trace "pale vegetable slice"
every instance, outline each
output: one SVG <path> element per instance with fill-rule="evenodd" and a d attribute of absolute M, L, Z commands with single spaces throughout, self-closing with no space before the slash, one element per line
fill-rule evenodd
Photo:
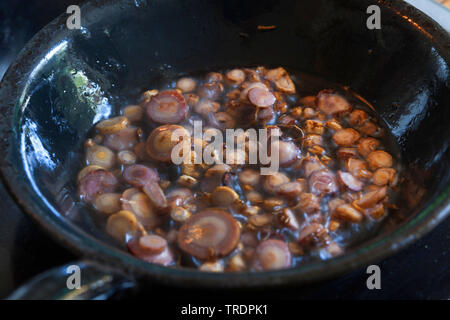
<path fill-rule="evenodd" d="M 277 172 L 271 175 L 268 175 L 265 177 L 263 186 L 266 191 L 270 193 L 276 193 L 279 187 L 289 182 L 289 180 L 288 176 L 281 172 Z"/>
<path fill-rule="evenodd" d="M 95 145 L 89 148 L 88 149 L 86 155 L 86 160 L 88 165 L 94 165 L 99 166 L 105 169 L 109 169 L 114 166 L 115 162 L 115 154 L 108 148 L 103 146 Z"/>
<path fill-rule="evenodd" d="M 143 186 L 143 190 L 150 200 L 153 206 L 158 209 L 163 209 L 167 207 L 168 203 L 166 198 L 164 192 L 156 181 L 151 181 L 149 182 Z"/>
<path fill-rule="evenodd" d="M 91 171 L 84 176 L 79 182 L 78 187 L 78 193 L 81 200 L 89 202 L 93 200 L 100 194 L 106 193 L 110 193 L 115 191 L 118 185 L 118 180 L 112 173 L 102 169 Z"/>
<path fill-rule="evenodd" d="M 144 227 L 148 229 L 152 229 L 157 226 L 161 224 L 162 220 L 156 213 L 154 209 L 150 200 L 147 195 L 135 188 L 131 188 L 124 191 L 121 196 L 122 209 L 128 211 L 133 212 L 139 221 Z"/>
<path fill-rule="evenodd" d="M 128 247 L 131 253 L 137 257 L 145 261 L 150 263 L 157 264 L 165 266 L 173 265 L 175 262 L 174 254 L 168 245 L 166 240 L 156 235 L 147 235 L 137 239 L 133 239 L 128 243 Z M 161 250 L 161 245 L 165 244 L 163 249 Z M 159 252 L 153 253 L 155 249 L 157 251 L 162 250 Z"/>
<path fill-rule="evenodd" d="M 253 264 L 253 268 L 258 271 L 267 270 L 274 270 L 287 268 L 291 266 L 291 262 L 292 258 L 289 248 L 285 242 L 277 239 L 268 239 L 260 243 L 256 249 Z"/>
<path fill-rule="evenodd" d="M 124 172 L 123 176 L 126 182 L 133 186 L 142 187 L 146 184 L 153 181 L 159 181 L 159 177 L 157 172 L 153 169 L 141 164 L 135 164 L 127 167 Z"/>
<path fill-rule="evenodd" d="M 145 109 L 148 117 L 151 121 L 162 124 L 171 124 L 178 123 L 182 121 L 186 118 L 188 110 L 185 99 L 180 93 L 175 90 L 166 90 L 159 93 L 144 104 Z"/>
<path fill-rule="evenodd" d="M 90 165 L 85 167 L 81 170 L 80 171 L 77 176 L 77 180 L 78 182 L 83 178 L 90 172 L 95 171 L 100 169 L 104 169 L 103 167 L 96 165 Z"/>
<path fill-rule="evenodd" d="M 106 193 L 96 196 L 94 201 L 93 203 L 95 208 L 95 209 L 102 213 L 107 214 L 111 214 L 120 211 L 121 207 L 121 201 L 120 203 L 121 194 L 119 193 Z"/>
<path fill-rule="evenodd" d="M 227 79 L 235 84 L 239 84 L 245 80 L 245 74 L 243 70 L 239 69 L 233 69 L 226 73 L 226 77 Z"/>
<path fill-rule="evenodd" d="M 339 171 L 338 172 L 338 176 L 341 183 L 347 188 L 353 191 L 359 191 L 363 189 L 364 183 L 361 181 L 357 179 L 351 174 L 347 172 Z"/>
<path fill-rule="evenodd" d="M 141 121 L 144 115 L 144 111 L 142 107 L 138 105 L 130 105 L 126 107 L 125 107 L 122 112 L 124 116 L 132 122 L 137 122 Z"/>
<path fill-rule="evenodd" d="M 372 151 L 367 157 L 367 161 L 369 165 L 370 168 L 374 170 L 380 168 L 385 168 L 392 167 L 393 163 L 393 161 L 392 156 L 388 153 L 382 150 L 375 150 L 377 151 Z"/>
<path fill-rule="evenodd" d="M 123 242 L 127 242 L 129 238 L 134 236 L 138 232 L 139 228 L 139 224 L 137 218 L 132 212 L 123 210 L 109 216 L 106 225 L 106 230 L 108 234 L 117 240 Z"/>
<path fill-rule="evenodd" d="M 342 113 L 349 112 L 352 108 L 349 102 L 343 97 L 336 93 L 331 90 L 322 90 L 317 96 L 317 105 L 319 109 L 323 112 L 328 115 L 332 115 Z"/>
<path fill-rule="evenodd" d="M 320 195 L 336 193 L 338 189 L 337 181 L 335 175 L 330 171 L 326 169 L 313 172 L 309 178 L 309 185 L 311 192 L 317 195 Z"/>
<path fill-rule="evenodd" d="M 181 90 L 183 93 L 187 93 L 191 92 L 195 89 L 196 85 L 196 83 L 194 79 L 186 77 L 182 77 L 184 78 L 180 78 L 177 82 L 177 88 Z"/>

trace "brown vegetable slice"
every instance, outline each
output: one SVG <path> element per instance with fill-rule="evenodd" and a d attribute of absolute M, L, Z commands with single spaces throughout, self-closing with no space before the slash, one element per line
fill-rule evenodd
<path fill-rule="evenodd" d="M 349 112 L 352 108 L 348 101 L 343 97 L 335 93 L 331 90 L 321 90 L 317 96 L 317 104 L 319 109 L 323 112 L 328 115 L 332 115 L 347 112 Z"/>
<path fill-rule="evenodd" d="M 238 174 L 238 176 L 240 183 L 254 187 L 258 185 L 261 179 L 261 176 L 259 172 L 255 170 L 251 169 L 245 169 Z"/>
<path fill-rule="evenodd" d="M 123 109 L 123 115 L 132 122 L 136 122 L 141 121 L 144 115 L 144 111 L 142 107 L 138 105 L 129 105 Z"/>
<path fill-rule="evenodd" d="M 196 112 L 204 116 L 206 116 L 211 113 L 214 113 L 218 111 L 220 107 L 220 104 L 216 102 L 212 101 L 208 99 L 201 99 L 194 107 L 195 112 Z"/>
<path fill-rule="evenodd" d="M 278 214 L 278 220 L 280 224 L 290 229 L 295 231 L 299 230 L 300 227 L 297 219 L 294 212 L 290 209 L 288 208 L 284 208 L 281 213 Z"/>
<path fill-rule="evenodd" d="M 178 244 L 181 249 L 187 253 L 192 255 L 197 258 L 202 259 L 224 256 L 231 252 L 235 248 L 239 241 L 240 235 L 240 229 L 238 223 L 231 215 L 220 209 L 208 208 L 190 217 L 180 229 L 178 235 Z"/>
<path fill-rule="evenodd" d="M 309 177 L 313 172 L 326 168 L 325 167 L 317 158 L 313 157 L 307 157 L 302 160 L 302 165 L 305 175 L 305 177 Z"/>
<path fill-rule="evenodd" d="M 127 150 L 121 150 L 117 155 L 117 159 L 120 164 L 125 165 L 131 165 L 136 163 L 137 159 L 137 155 L 131 151 Z"/>
<path fill-rule="evenodd" d="M 276 191 L 276 194 L 289 199 L 294 199 L 304 191 L 302 184 L 298 182 L 288 182 L 278 187 Z"/>
<path fill-rule="evenodd" d="M 358 152 L 356 148 L 340 147 L 337 152 L 337 157 L 340 159 L 345 159 L 358 157 Z"/>
<path fill-rule="evenodd" d="M 234 69 L 227 72 L 226 77 L 228 80 L 236 84 L 238 84 L 244 81 L 245 79 L 245 72 L 240 69 Z"/>
<path fill-rule="evenodd" d="M 79 182 L 78 189 L 78 194 L 80 195 L 80 199 L 84 201 L 92 201 L 97 195 L 105 193 L 110 193 L 114 192 L 118 185 L 118 181 L 112 173 L 102 169 L 98 169 L 90 172 L 85 175 Z"/>
<path fill-rule="evenodd" d="M 310 246 L 322 240 L 324 235 L 326 235 L 327 231 L 320 223 L 313 222 L 303 227 L 298 237 L 298 243 L 304 246 Z"/>
<path fill-rule="evenodd" d="M 395 179 L 395 175 L 396 171 L 394 169 L 390 168 L 378 168 L 374 173 L 372 177 L 372 181 L 375 185 L 382 186 L 393 183 Z"/>
<path fill-rule="evenodd" d="M 338 131 L 334 133 L 333 137 L 332 137 L 335 143 L 340 146 L 348 147 L 353 146 L 360 137 L 360 134 L 355 130 L 351 128 L 347 128 Z"/>
<path fill-rule="evenodd" d="M 253 268 L 258 271 L 265 270 L 274 270 L 287 268 L 291 266 L 291 259 L 292 259 L 290 251 L 286 243 L 283 241 L 276 239 L 268 239 L 260 243 L 256 249 L 253 264 Z"/>
<path fill-rule="evenodd" d="M 362 110 L 358 109 L 356 109 L 352 111 L 349 116 L 349 122 L 353 127 L 357 127 L 362 125 L 367 121 L 369 117 L 367 113 Z"/>
<path fill-rule="evenodd" d="M 341 183 L 347 188 L 353 191 L 359 191 L 363 189 L 364 183 L 357 179 L 351 174 L 347 172 L 339 171 L 338 172 L 338 176 Z"/>
<path fill-rule="evenodd" d="M 392 167 L 393 161 L 392 156 L 388 153 L 384 151 L 380 150 L 375 150 L 377 151 L 372 151 L 367 157 L 367 161 L 368 163 L 370 168 L 374 170 L 379 168 L 388 167 Z"/>
<path fill-rule="evenodd" d="M 213 81 L 213 82 L 206 83 L 202 86 L 199 88 L 199 92 L 198 92 L 201 97 L 207 98 L 213 100 L 214 100 L 218 99 L 224 90 L 223 84 L 222 83 Z"/>
<path fill-rule="evenodd" d="M 335 211 L 338 217 L 346 221 L 354 223 L 358 223 L 362 221 L 363 217 L 363 215 L 349 204 L 345 204 L 338 207 L 337 207 Z"/>
<path fill-rule="evenodd" d="M 376 150 L 380 145 L 380 143 L 377 139 L 369 137 L 365 137 L 367 138 L 361 138 L 358 143 L 357 148 L 360 154 L 364 156 L 364 157 L 368 156 L 371 152 Z"/>
<path fill-rule="evenodd" d="M 158 173 L 153 169 L 141 164 L 136 164 L 128 167 L 124 170 L 123 176 L 127 183 L 133 186 L 142 187 L 146 184 L 153 181 L 157 182 L 159 179 Z"/>
<path fill-rule="evenodd" d="M 276 100 L 275 96 L 269 91 L 264 89 L 260 87 L 256 87 L 251 89 L 248 91 L 248 98 L 250 102 L 254 105 L 258 107 L 268 107 L 273 105 Z"/>
<path fill-rule="evenodd" d="M 270 193 L 275 193 L 277 192 L 279 187 L 289 182 L 289 180 L 288 176 L 281 172 L 276 172 L 276 173 L 269 175 L 265 177 L 263 186 L 266 191 Z"/>
<path fill-rule="evenodd" d="M 187 107 L 186 102 L 184 98 L 180 93 L 175 90 L 167 90 L 159 93 L 148 101 L 144 103 L 144 107 L 146 110 L 147 115 L 151 121 L 162 124 L 171 124 L 178 123 L 182 121 L 186 118 L 187 114 Z"/>
<path fill-rule="evenodd" d="M 153 130 L 149 136 L 146 143 L 146 149 L 149 156 L 153 159 L 158 161 L 167 162 L 171 162 L 171 157 L 172 149 L 179 143 L 188 143 L 190 139 L 190 134 L 184 127 L 176 125 L 163 125 Z M 178 139 L 174 138 L 178 137 Z"/>
<path fill-rule="evenodd" d="M 213 191 L 211 195 L 211 199 L 212 203 L 216 206 L 228 206 L 235 202 L 235 201 L 239 199 L 238 195 L 234 190 L 229 187 L 225 186 L 219 186 Z"/>
<path fill-rule="evenodd" d="M 336 193 L 338 191 L 338 187 L 337 183 L 336 178 L 332 172 L 328 170 L 324 169 L 325 170 L 321 170 L 313 172 L 309 178 L 309 187 L 311 192 L 317 195 L 320 195 Z"/>
<path fill-rule="evenodd" d="M 354 203 L 357 207 L 365 209 L 375 206 L 375 205 L 386 197 L 387 192 L 387 188 L 386 186 L 376 190 L 365 193 L 360 199 L 355 201 Z"/>
<path fill-rule="evenodd" d="M 147 235 L 137 239 L 131 240 L 128 244 L 128 248 L 132 254 L 141 259 L 147 262 L 167 266 L 174 264 L 174 256 L 168 245 L 166 240 L 160 236 L 154 235 Z"/>
<path fill-rule="evenodd" d="M 279 68 L 268 70 L 265 76 L 265 78 L 273 82 L 277 88 L 279 90 L 284 93 L 290 94 L 294 94 L 295 92 L 295 86 L 286 70 L 284 68 L 280 67 Z"/>
<path fill-rule="evenodd" d="M 100 121 L 96 126 L 96 130 L 97 128 L 101 133 L 106 134 L 111 134 L 119 131 L 123 129 L 127 126 L 129 122 L 127 118 L 123 116 L 119 116 Z"/>
<path fill-rule="evenodd" d="M 127 127 L 115 133 L 107 135 L 104 142 L 105 146 L 114 150 L 119 151 L 128 149 L 132 149 L 134 145 L 138 142 L 137 128 L 133 127 Z"/>
<path fill-rule="evenodd" d="M 315 195 L 311 193 L 302 193 L 299 198 L 299 202 L 297 204 L 294 208 L 300 212 L 304 212 L 310 214 L 318 211 L 320 208 L 319 200 L 316 195 Z"/>

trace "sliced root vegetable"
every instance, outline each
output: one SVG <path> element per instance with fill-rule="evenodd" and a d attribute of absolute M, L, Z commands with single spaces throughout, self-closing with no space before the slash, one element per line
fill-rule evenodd
<path fill-rule="evenodd" d="M 258 171 L 251 169 L 245 169 L 238 174 L 238 176 L 240 183 L 244 185 L 248 185 L 254 187 L 258 185 L 260 183 L 261 177 L 260 173 Z"/>
<path fill-rule="evenodd" d="M 365 111 L 358 109 L 356 109 L 352 111 L 349 116 L 349 122 L 353 127 L 357 127 L 362 125 L 367 121 L 369 117 L 367 113 Z"/>
<path fill-rule="evenodd" d="M 322 224 L 314 222 L 303 227 L 299 234 L 298 239 L 298 243 L 303 246 L 310 246 L 324 240 L 327 234 L 327 231 Z"/>
<path fill-rule="evenodd" d="M 336 242 L 332 241 L 325 247 L 325 250 L 333 257 L 341 255 L 344 252 L 342 248 Z"/>
<path fill-rule="evenodd" d="M 175 90 L 167 90 L 159 93 L 148 101 L 144 103 L 144 107 L 146 111 L 147 115 L 151 121 L 162 124 L 171 124 L 178 123 L 186 119 L 188 109 L 184 97 L 180 93 Z"/>
<path fill-rule="evenodd" d="M 93 204 L 96 210 L 107 215 L 120 211 L 121 207 L 121 201 L 120 203 L 121 194 L 117 193 L 105 193 L 99 195 L 95 197 Z"/>
<path fill-rule="evenodd" d="M 149 235 L 141 236 L 138 241 L 139 248 L 143 251 L 150 254 L 158 254 L 164 251 L 164 250 L 168 245 L 167 240 L 160 236 L 152 234 L 153 235 Z"/>
<path fill-rule="evenodd" d="M 137 219 L 133 213 L 129 211 L 122 210 L 109 216 L 106 225 L 106 230 L 108 234 L 117 240 L 121 242 L 127 242 L 129 238 L 131 238 L 136 235 L 139 229 L 139 223 Z"/>
<path fill-rule="evenodd" d="M 85 167 L 81 170 L 80 171 L 77 176 L 77 180 L 78 182 L 83 178 L 89 173 L 93 171 L 95 171 L 100 169 L 104 169 L 103 167 L 96 165 L 90 165 Z"/>
<path fill-rule="evenodd" d="M 352 108 L 349 102 L 343 97 L 331 90 L 323 90 L 318 93 L 317 98 L 317 105 L 319 109 L 323 112 L 328 115 L 333 115 L 342 113 L 349 112 Z"/>
<path fill-rule="evenodd" d="M 207 83 L 216 82 L 221 82 L 223 79 L 223 75 L 221 73 L 215 72 L 210 72 L 206 75 L 205 79 Z"/>
<path fill-rule="evenodd" d="M 320 207 L 319 198 L 318 200 L 317 196 L 311 193 L 304 193 L 300 194 L 299 200 L 295 207 L 294 208 L 298 211 L 304 213 L 310 214 L 319 211 Z"/>
<path fill-rule="evenodd" d="M 222 210 L 210 208 L 202 211 L 190 217 L 180 229 L 178 235 L 178 245 L 183 251 L 200 259 L 205 259 L 224 256 L 230 253 L 238 244 L 240 236 L 240 229 L 236 220 L 229 214 Z"/>
<path fill-rule="evenodd" d="M 360 134 L 355 130 L 351 128 L 347 128 L 338 131 L 334 133 L 333 137 L 332 137 L 335 143 L 340 146 L 348 147 L 353 146 L 360 137 Z"/>
<path fill-rule="evenodd" d="M 256 249 L 254 258 L 253 263 L 253 268 L 258 271 L 265 270 L 274 270 L 288 268 L 291 266 L 291 254 L 289 248 L 285 242 L 280 240 L 274 239 L 268 239 L 260 243 Z"/>
<path fill-rule="evenodd" d="M 392 184 L 395 180 L 395 176 L 396 172 L 395 169 L 391 168 L 378 168 L 374 173 L 372 177 L 372 181 L 375 185 L 379 186 L 383 186 L 388 184 Z"/>
<path fill-rule="evenodd" d="M 321 146 L 323 145 L 323 139 L 321 135 L 313 134 L 308 134 L 303 140 L 303 146 L 307 147 L 316 145 Z"/>
<path fill-rule="evenodd" d="M 385 198 L 387 193 L 387 186 L 380 188 L 366 193 L 359 199 L 354 202 L 356 207 L 366 209 L 374 206 Z"/>
<path fill-rule="evenodd" d="M 129 120 L 124 116 L 117 116 L 119 117 L 115 117 L 108 119 L 106 119 L 101 121 L 95 126 L 97 130 L 104 134 L 110 134 L 115 133 L 123 129 L 128 126 Z"/>
<path fill-rule="evenodd" d="M 245 82 L 240 86 L 242 86 L 242 90 L 240 94 L 240 99 L 245 102 L 248 102 L 249 95 L 249 91 L 255 88 L 259 88 L 261 89 L 269 92 L 269 89 L 264 83 L 260 82 Z"/>
<path fill-rule="evenodd" d="M 278 154 L 278 159 L 280 167 L 285 167 L 289 166 L 295 162 L 300 156 L 300 151 L 296 144 L 292 142 L 284 141 L 272 141 L 270 147 L 270 152 L 273 162 L 273 156 Z"/>
<path fill-rule="evenodd" d="M 263 186 L 265 190 L 265 191 L 275 194 L 278 190 L 279 187 L 289 182 L 289 178 L 288 176 L 281 172 L 277 172 L 271 175 L 267 175 L 264 179 L 264 183 Z"/>
<path fill-rule="evenodd" d="M 229 187 L 225 186 L 219 186 L 212 192 L 211 197 L 211 202 L 216 206 L 224 207 L 228 206 L 232 204 L 239 199 L 238 195 L 234 190 Z"/>
<path fill-rule="evenodd" d="M 271 106 L 275 103 L 276 99 L 274 95 L 269 91 L 260 87 L 256 87 L 251 89 L 248 91 L 248 98 L 250 102 L 254 105 L 258 107 L 267 107 Z"/>
<path fill-rule="evenodd" d="M 112 173 L 102 169 L 91 171 L 84 176 L 79 182 L 78 187 L 78 192 L 81 200 L 90 202 L 97 196 L 104 193 L 111 193 L 115 191 L 118 185 L 118 180 Z"/>
<path fill-rule="evenodd" d="M 172 149 L 180 143 L 186 143 L 190 144 L 190 134 L 184 127 L 176 125 L 163 125 L 153 130 L 149 136 L 147 140 L 146 145 L 147 154 L 153 159 L 158 161 L 167 162 L 171 162 Z M 182 145 L 180 149 L 181 153 L 183 150 Z M 183 153 L 178 156 L 183 157 Z"/>
<path fill-rule="evenodd" d="M 185 77 L 178 80 L 176 85 L 178 89 L 180 89 L 183 93 L 187 93 L 191 92 L 195 89 L 196 85 L 196 83 L 194 79 Z"/>
<path fill-rule="evenodd" d="M 240 69 L 234 69 L 227 72 L 226 77 L 228 80 L 235 84 L 239 84 L 243 82 L 244 81 L 246 76 L 245 75 L 244 71 Z"/>
<path fill-rule="evenodd" d="M 144 116 L 144 111 L 142 107 L 138 105 L 130 105 L 126 107 L 125 107 L 122 112 L 125 117 L 131 122 L 138 122 L 142 120 Z"/>
<path fill-rule="evenodd" d="M 216 102 L 212 101 L 208 99 L 201 99 L 194 107 L 195 112 L 196 112 L 204 116 L 206 116 L 211 113 L 214 113 L 218 111 L 220 107 L 220 104 Z"/>
<path fill-rule="evenodd" d="M 359 179 L 367 180 L 368 178 L 369 180 L 372 175 L 372 173 L 366 169 L 367 166 L 365 161 L 363 160 L 352 158 L 348 158 L 345 163 L 345 166 L 348 172 L 349 172 L 355 177 Z"/>
<path fill-rule="evenodd" d="M 320 195 L 336 193 L 338 190 L 338 186 L 335 175 L 330 171 L 325 169 L 313 172 L 309 178 L 309 187 L 311 192 L 317 195 Z"/>
<path fill-rule="evenodd" d="M 109 169 L 114 166 L 115 162 L 115 154 L 108 148 L 103 146 L 95 145 L 87 149 L 86 158 L 87 164 L 90 165 L 94 165 L 99 166 L 105 169 Z"/>
<path fill-rule="evenodd" d="M 361 181 L 357 179 L 351 174 L 347 172 L 339 171 L 338 172 L 338 177 L 340 182 L 347 188 L 353 191 L 359 191 L 363 189 L 364 183 Z"/>
<path fill-rule="evenodd" d="M 363 217 L 363 215 L 357 210 L 347 203 L 336 208 L 335 212 L 338 217 L 343 220 L 346 221 L 353 223 L 358 223 L 362 221 Z"/>
<path fill-rule="evenodd" d="M 275 114 L 275 112 L 273 108 L 272 107 L 268 107 L 260 108 L 259 107 L 255 110 L 256 120 L 259 124 L 260 123 L 264 124 L 270 121 L 271 121 Z"/>
<path fill-rule="evenodd" d="M 278 187 L 276 191 L 276 194 L 285 198 L 290 199 L 296 199 L 301 193 L 305 191 L 302 184 L 298 182 L 288 182 Z"/>
<path fill-rule="evenodd" d="M 189 219 L 191 215 L 191 212 L 182 207 L 176 207 L 171 209 L 170 214 L 171 219 L 179 223 L 183 223 Z"/>
<path fill-rule="evenodd" d="M 375 207 L 371 208 L 368 209 L 366 213 L 373 219 L 379 219 L 384 216 L 385 212 L 385 205 L 384 207 L 383 203 L 378 203 Z"/>
<path fill-rule="evenodd" d="M 295 217 L 295 213 L 292 210 L 288 208 L 284 208 L 278 215 L 277 217 L 280 224 L 294 231 L 295 231 L 299 230 L 300 226 L 296 216 Z"/>
<path fill-rule="evenodd" d="M 365 137 L 367 138 L 361 138 L 358 142 L 357 148 L 359 152 L 362 156 L 367 157 L 371 152 L 376 150 L 380 145 L 380 143 L 377 139 L 369 137 Z"/>
<path fill-rule="evenodd" d="M 147 262 L 160 265 L 167 266 L 174 264 L 174 256 L 168 245 L 166 240 L 160 236 L 154 235 L 147 235 L 141 237 L 138 239 L 133 239 L 128 243 L 128 247 L 131 253 L 137 257 Z"/>
<path fill-rule="evenodd" d="M 154 181 L 156 182 L 159 181 L 159 175 L 155 170 L 144 165 L 139 164 L 135 164 L 126 168 L 123 174 L 125 181 L 130 185 L 138 187 L 142 187 L 149 182 Z"/>
<path fill-rule="evenodd" d="M 198 91 L 200 96 L 208 99 L 215 100 L 219 98 L 223 92 L 224 91 L 224 87 L 222 83 L 220 82 L 209 82 L 204 84 L 200 87 Z"/>
<path fill-rule="evenodd" d="M 242 271 L 246 270 L 247 266 L 245 260 L 242 255 L 243 254 L 236 254 L 230 259 L 228 264 L 227 271 L 235 272 Z"/>
<path fill-rule="evenodd" d="M 130 165 L 135 164 L 137 160 L 137 156 L 134 152 L 127 150 L 122 150 L 124 151 L 120 151 L 117 155 L 117 159 L 120 164 L 125 165 Z"/>
<path fill-rule="evenodd" d="M 127 127 L 115 133 L 107 135 L 104 142 L 105 146 L 112 149 L 112 150 L 119 151 L 128 149 L 132 149 L 134 145 L 138 142 L 138 137 L 137 128 L 133 127 Z"/>
<path fill-rule="evenodd" d="M 367 161 L 369 165 L 370 168 L 374 170 L 380 168 L 385 168 L 392 167 L 393 161 L 392 156 L 388 153 L 384 151 L 380 150 L 375 150 L 377 151 L 372 151 L 367 157 Z"/>
<path fill-rule="evenodd" d="M 148 229 L 152 229 L 157 226 L 161 224 L 162 220 L 156 213 L 152 206 L 150 200 L 147 195 L 134 188 L 131 188 L 124 191 L 121 196 L 122 209 L 128 211 L 133 212 L 139 221 L 144 227 Z"/>
<path fill-rule="evenodd" d="M 374 136 L 374 137 L 382 135 L 381 134 L 382 130 L 372 121 L 368 121 L 360 127 L 358 129 L 360 133 L 370 136 Z"/>
<path fill-rule="evenodd" d="M 358 152 L 356 148 L 355 148 L 342 147 L 337 150 L 337 157 L 344 160 L 349 158 L 353 158 L 358 157 Z"/>
<path fill-rule="evenodd" d="M 265 73 L 265 78 L 270 81 L 274 82 L 275 85 L 277 89 L 284 93 L 290 94 L 294 94 L 295 92 L 295 86 L 286 70 L 284 68 L 280 67 L 279 68 L 268 70 L 266 74 Z"/>
<path fill-rule="evenodd" d="M 206 171 L 204 176 L 200 183 L 200 188 L 202 192 L 205 192 L 212 193 L 216 188 L 222 184 L 225 174 L 231 171 L 231 167 L 229 165 L 223 164 L 217 164 L 210 168 Z"/>
<path fill-rule="evenodd" d="M 194 199 L 194 196 L 191 190 L 187 188 L 176 188 L 167 193 L 167 197 L 168 201 L 171 201 L 172 199 L 179 198 L 182 200 L 182 204 L 184 204 Z"/>
<path fill-rule="evenodd" d="M 163 209 L 167 207 L 168 203 L 166 198 L 164 192 L 156 181 L 150 181 L 143 186 L 143 190 L 150 200 L 153 206 L 158 209 Z"/>
<path fill-rule="evenodd" d="M 216 261 L 206 262 L 202 264 L 199 268 L 200 271 L 209 272 L 223 272 L 224 270 L 224 266 L 222 261 L 218 260 Z"/>
<path fill-rule="evenodd" d="M 326 168 L 324 164 L 318 159 L 315 157 L 307 157 L 302 159 L 302 167 L 304 171 L 305 177 L 309 177 L 313 172 Z"/>
<path fill-rule="evenodd" d="M 304 129 L 306 133 L 311 134 L 315 134 L 322 135 L 324 132 L 324 125 L 322 121 L 318 120 L 306 120 L 304 125 Z"/>

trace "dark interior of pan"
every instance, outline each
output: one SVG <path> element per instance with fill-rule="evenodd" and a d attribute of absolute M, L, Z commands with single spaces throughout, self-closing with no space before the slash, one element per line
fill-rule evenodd
<path fill-rule="evenodd" d="M 369 30 L 366 26 L 366 9 L 374 1 L 326 0 L 302 1 L 237 1 L 208 1 L 136 0 L 132 1 L 93 1 L 82 7 L 82 30 L 68 30 L 65 23 L 67 15 L 61 16 L 44 29 L 28 44 L 6 76 L 1 91 L 3 174 L 12 192 L 25 209 L 60 241 L 86 255 L 123 269 L 169 282 L 226 286 L 286 283 L 292 281 L 308 281 L 340 272 L 385 255 L 406 244 L 430 229 L 448 213 L 450 152 L 448 148 L 450 135 L 449 35 L 416 10 L 399 1 L 380 1 L 382 22 L 381 30 Z M 80 168 L 80 151 L 88 131 L 95 122 L 116 112 L 124 104 L 136 102 L 140 93 L 155 86 L 164 78 L 202 70 L 255 65 L 282 66 L 349 87 L 373 104 L 398 143 L 398 151 L 405 167 L 402 197 L 402 208 L 383 224 L 380 230 L 339 258 L 324 262 L 315 262 L 297 269 L 258 274 L 234 274 L 214 275 L 150 265 L 133 258 L 115 247 L 97 226 L 84 207 L 76 202 L 74 176 Z M 257 25 L 276 25 L 275 29 L 262 32 L 257 30 Z"/>

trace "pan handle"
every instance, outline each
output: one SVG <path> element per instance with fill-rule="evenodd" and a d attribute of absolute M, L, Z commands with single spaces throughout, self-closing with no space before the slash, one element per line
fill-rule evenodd
<path fill-rule="evenodd" d="M 122 292 L 135 288 L 137 286 L 135 281 L 129 277 L 96 262 L 90 261 L 78 261 L 54 268 L 44 272 L 36 276 L 13 292 L 8 298 L 8 300 L 104 300 Z"/>

